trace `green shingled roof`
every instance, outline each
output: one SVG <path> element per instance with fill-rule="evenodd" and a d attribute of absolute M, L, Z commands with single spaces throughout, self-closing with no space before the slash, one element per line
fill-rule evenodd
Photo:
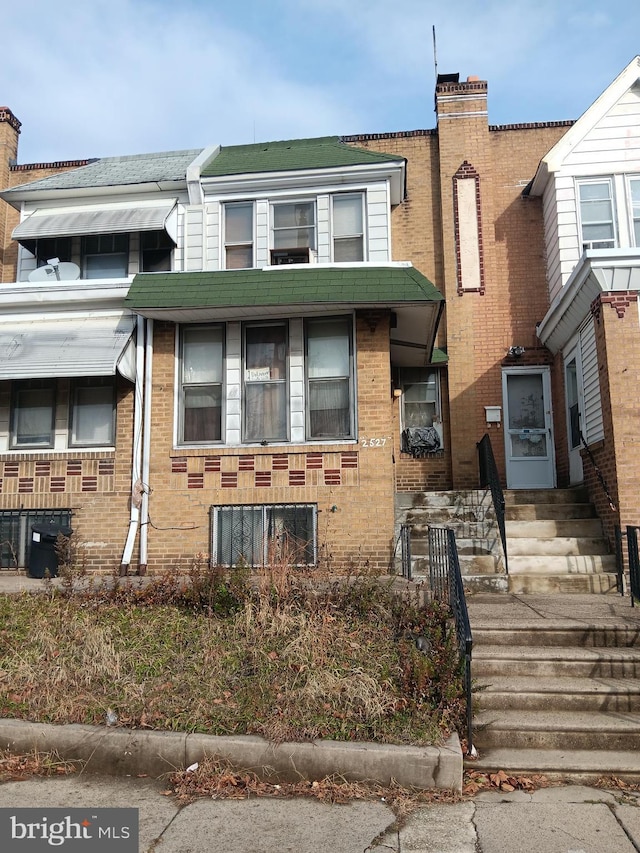
<path fill-rule="evenodd" d="M 383 162 L 402 162 L 404 158 L 352 147 L 342 142 L 338 136 L 309 139 L 289 140 L 247 145 L 222 147 L 216 158 L 202 170 L 202 177 L 216 177 L 249 173 L 342 167 L 356 165 L 367 165 Z"/>
<path fill-rule="evenodd" d="M 440 302 L 444 298 L 431 282 L 412 266 L 360 266 L 348 267 L 313 265 L 294 269 L 285 265 L 265 271 L 260 269 L 207 272 L 145 273 L 135 276 L 125 302 L 130 309 L 219 308 L 257 306 L 286 306 L 320 304 L 335 305 L 400 305 L 410 303 Z"/>

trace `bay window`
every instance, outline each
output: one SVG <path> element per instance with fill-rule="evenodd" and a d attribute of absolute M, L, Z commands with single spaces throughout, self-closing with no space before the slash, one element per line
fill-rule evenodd
<path fill-rule="evenodd" d="M 306 327 L 307 418 L 307 436 L 312 439 L 329 438 L 347 438 L 353 435 L 351 393 L 351 317 L 307 320 Z"/>
<path fill-rule="evenodd" d="M 243 411 L 244 419 L 243 439 L 248 442 L 254 442 L 286 440 L 288 435 L 287 410 L 288 406 L 287 383 L 287 326 L 284 322 L 260 325 L 246 325 L 244 331 L 244 382 Z"/>
<path fill-rule="evenodd" d="M 363 202 L 363 196 L 360 192 L 356 194 L 337 194 L 333 196 L 333 261 L 338 262 L 360 261 L 364 260 Z"/>
<path fill-rule="evenodd" d="M 218 442 L 222 437 L 222 415 L 224 348 L 224 325 L 216 326 L 187 326 L 182 329 L 181 376 L 181 407 L 180 440 L 185 443 L 196 443 Z"/>

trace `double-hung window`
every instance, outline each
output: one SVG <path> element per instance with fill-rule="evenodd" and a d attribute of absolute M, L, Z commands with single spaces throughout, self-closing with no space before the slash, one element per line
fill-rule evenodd
<path fill-rule="evenodd" d="M 402 392 L 402 428 L 413 428 L 428 427 L 440 420 L 440 402 L 438 372 L 427 368 L 403 368 L 400 372 L 400 380 Z"/>
<path fill-rule="evenodd" d="M 332 197 L 333 229 L 333 258 L 335 262 L 364 261 L 363 199 L 361 192 L 356 194 L 337 194 Z"/>
<path fill-rule="evenodd" d="M 224 231 L 225 269 L 237 269 L 252 268 L 254 264 L 254 245 L 253 202 L 243 202 L 241 203 L 228 203 L 224 205 Z"/>
<path fill-rule="evenodd" d="M 115 389 L 113 379 L 109 378 L 86 378 L 73 380 L 71 391 L 69 445 L 77 447 L 102 446 L 110 446 L 114 445 L 115 405 L 114 393 Z"/>
<path fill-rule="evenodd" d="M 12 395 L 11 418 L 11 448 L 41 448 L 52 447 L 54 443 L 55 403 L 56 402 L 55 385 L 54 380 L 22 380 L 13 382 Z"/>
<path fill-rule="evenodd" d="M 636 247 L 640 247 L 640 178 L 633 178 L 629 180 L 629 191 L 631 211 L 632 225 L 634 244 Z"/>
<path fill-rule="evenodd" d="M 224 376 L 224 325 L 213 326 L 183 326 L 181 332 L 181 376 L 180 386 L 181 400 L 180 441 L 186 443 L 202 443 L 217 442 L 222 439 L 222 423 Z"/>
<path fill-rule="evenodd" d="M 273 231 L 272 242 L 272 263 L 276 264 L 299 263 L 309 262 L 311 251 L 316 249 L 316 224 L 315 205 L 313 201 L 274 203 L 272 207 Z"/>
<path fill-rule="evenodd" d="M 265 324 L 249 324 L 244 327 L 244 378 L 243 401 L 243 440 L 247 442 L 268 442 L 288 439 L 287 351 L 288 347 L 287 323 L 282 322 Z"/>
<path fill-rule="evenodd" d="M 128 273 L 129 235 L 125 233 L 120 234 L 93 235 L 83 237 L 81 244 L 83 277 L 87 279 L 101 279 L 124 278 Z"/>
<path fill-rule="evenodd" d="M 597 249 L 616 248 L 616 235 L 614 215 L 613 190 L 612 181 L 608 179 L 583 181 L 578 183 L 582 242 L 583 249 Z"/>
<path fill-rule="evenodd" d="M 306 327 L 307 433 L 307 438 L 322 439 L 350 438 L 353 434 L 352 377 L 352 362 L 351 341 L 352 321 L 350 317 L 307 319 Z"/>

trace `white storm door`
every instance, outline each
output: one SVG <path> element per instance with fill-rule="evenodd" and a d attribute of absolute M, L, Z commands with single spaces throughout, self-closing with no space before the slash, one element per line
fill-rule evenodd
<path fill-rule="evenodd" d="M 584 479 L 582 461 L 580 452 L 581 444 L 581 425 L 583 421 L 583 408 L 581 391 L 582 385 L 580 366 L 575 349 L 565 358 L 565 396 L 569 469 L 569 477 L 571 485 L 582 483 Z"/>
<path fill-rule="evenodd" d="M 555 474 L 550 396 L 550 374 L 548 368 L 508 368 L 503 371 L 503 402 L 505 414 L 505 443 L 507 488 L 518 489 L 554 488 Z"/>

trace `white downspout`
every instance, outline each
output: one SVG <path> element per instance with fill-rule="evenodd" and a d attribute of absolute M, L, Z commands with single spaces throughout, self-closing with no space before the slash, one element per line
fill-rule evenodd
<path fill-rule="evenodd" d="M 146 322 L 146 342 L 144 376 L 144 403 L 142 457 L 142 495 L 140 529 L 140 543 L 139 574 L 146 574 L 148 559 L 149 495 L 150 456 L 152 412 L 153 320 L 149 318 Z"/>
<path fill-rule="evenodd" d="M 136 364 L 134 394 L 134 426 L 133 433 L 131 493 L 130 516 L 129 528 L 125 544 L 120 567 L 120 576 L 126 575 L 130 565 L 136 536 L 139 524 L 141 500 L 141 470 L 144 388 L 143 390 L 145 350 L 144 345 L 144 321 L 141 316 L 137 316 L 136 351 Z"/>

